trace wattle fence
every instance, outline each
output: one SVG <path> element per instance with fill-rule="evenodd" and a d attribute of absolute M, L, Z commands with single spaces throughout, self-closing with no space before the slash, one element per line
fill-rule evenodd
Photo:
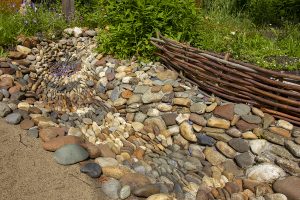
<path fill-rule="evenodd" d="M 159 35 L 158 38 L 151 38 L 151 43 L 161 50 L 156 53 L 167 66 L 183 75 L 182 78 L 186 79 L 193 83 L 198 85 L 200 89 L 214 94 L 222 98 L 233 102 L 242 103 L 246 103 L 255 106 L 277 118 L 286 120 L 300 126 L 300 76 L 288 73 L 269 70 L 254 65 L 229 58 L 228 57 L 195 48 L 182 44 Z"/>

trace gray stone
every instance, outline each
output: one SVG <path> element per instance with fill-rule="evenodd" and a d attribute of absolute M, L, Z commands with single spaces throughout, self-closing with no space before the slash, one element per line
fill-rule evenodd
<path fill-rule="evenodd" d="M 259 155 L 265 151 L 269 148 L 269 144 L 266 140 L 262 139 L 257 139 L 255 140 L 250 140 L 249 143 L 251 150 L 254 154 Z"/>
<path fill-rule="evenodd" d="M 234 111 L 236 114 L 241 116 L 246 115 L 250 113 L 251 109 L 248 105 L 244 104 L 235 104 L 234 109 Z"/>
<path fill-rule="evenodd" d="M 228 135 L 227 134 L 223 134 L 211 132 L 206 132 L 206 136 L 207 135 L 217 140 L 225 142 L 229 142 L 232 138 Z"/>
<path fill-rule="evenodd" d="M 262 120 L 259 116 L 253 115 L 242 115 L 241 118 L 245 121 L 252 124 L 259 124 L 263 121 Z"/>
<path fill-rule="evenodd" d="M 141 112 L 139 112 L 135 114 L 134 119 L 135 122 L 139 122 L 143 123 L 144 121 L 147 117 L 147 115 Z"/>
<path fill-rule="evenodd" d="M 164 95 L 165 94 L 161 91 L 157 93 L 152 93 L 151 90 L 146 91 L 142 96 L 142 99 L 143 103 L 147 103 L 145 104 L 149 103 L 158 102 L 161 100 Z"/>
<path fill-rule="evenodd" d="M 29 129 L 27 133 L 29 136 L 36 138 L 38 138 L 39 134 L 39 132 L 38 127 L 33 127 Z"/>
<path fill-rule="evenodd" d="M 208 146 L 213 146 L 216 142 L 216 140 L 211 137 L 208 136 L 204 134 L 198 134 L 196 135 L 197 139 L 197 143 L 201 145 Z"/>
<path fill-rule="evenodd" d="M 286 148 L 296 157 L 300 158 L 300 145 L 296 144 L 292 141 L 290 140 L 286 140 L 285 143 Z"/>
<path fill-rule="evenodd" d="M 104 181 L 102 184 L 102 191 L 110 198 L 114 200 L 118 199 L 119 198 L 119 194 L 118 196 L 120 189 L 121 191 L 121 185 L 119 181 L 113 178 L 108 178 L 108 180 Z"/>
<path fill-rule="evenodd" d="M 10 107 L 5 103 L 1 102 L 0 103 L 0 117 L 4 117 L 8 115 L 11 111 Z"/>
<path fill-rule="evenodd" d="M 5 119 L 7 123 L 12 124 L 19 124 L 22 118 L 22 115 L 19 113 L 12 113 L 8 115 L 7 115 Z"/>
<path fill-rule="evenodd" d="M 93 178 L 97 178 L 100 177 L 101 173 L 102 175 L 102 170 L 99 164 L 95 163 L 89 163 L 85 164 L 83 167 L 82 166 L 80 170 L 83 174 L 84 173 Z"/>
<path fill-rule="evenodd" d="M 119 195 L 122 200 L 128 198 L 130 196 L 131 192 L 131 190 L 129 185 L 125 185 L 121 188 L 120 193 L 120 195 Z"/>
<path fill-rule="evenodd" d="M 246 153 L 242 153 L 236 156 L 234 157 L 236 158 L 234 158 L 239 167 L 243 168 L 244 169 L 254 164 L 254 157 L 248 152 L 244 152 Z"/>
<path fill-rule="evenodd" d="M 269 131 L 264 131 L 263 133 L 263 137 L 267 140 L 273 143 L 281 145 L 284 145 L 284 141 L 285 141 L 284 137 L 281 136 L 277 134 L 275 134 Z"/>
<path fill-rule="evenodd" d="M 205 111 L 206 107 L 207 107 L 205 103 L 199 102 L 200 103 L 195 103 L 190 106 L 190 111 L 196 113 L 201 114 L 205 113 Z"/>
<path fill-rule="evenodd" d="M 247 141 L 243 139 L 239 138 L 234 138 L 232 139 L 227 143 L 232 147 L 232 148 L 241 153 L 246 152 L 249 150 L 249 145 Z"/>
<path fill-rule="evenodd" d="M 120 91 L 119 87 L 115 87 L 112 91 L 110 97 L 111 100 L 114 101 L 118 99 L 120 94 Z"/>
<path fill-rule="evenodd" d="M 291 160 L 288 160 L 283 158 L 277 157 L 275 161 L 277 165 L 283 169 L 287 172 L 292 175 L 299 176 L 300 174 L 300 166 L 299 168 L 298 163 Z"/>
<path fill-rule="evenodd" d="M 191 121 L 201 126 L 206 126 L 207 122 L 207 120 L 201 115 L 196 114 L 192 113 L 191 114 L 189 118 L 190 120 Z"/>
<path fill-rule="evenodd" d="M 86 159 L 89 157 L 89 154 L 84 148 L 77 144 L 67 144 L 56 150 L 54 154 L 54 158 L 56 161 L 58 163 L 62 165 L 68 165 L 77 163 Z"/>
<path fill-rule="evenodd" d="M 134 90 L 133 92 L 137 94 L 143 94 L 147 91 L 149 90 L 149 86 L 141 85 L 137 85 Z"/>

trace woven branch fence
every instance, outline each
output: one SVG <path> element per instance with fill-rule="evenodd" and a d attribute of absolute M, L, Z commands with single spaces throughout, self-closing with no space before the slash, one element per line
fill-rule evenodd
<path fill-rule="evenodd" d="M 300 76 L 291 74 L 284 72 L 280 72 L 269 70 L 247 63 L 228 58 L 221 55 L 205 51 L 182 44 L 159 35 L 157 38 L 151 38 L 151 43 L 157 47 L 160 51 L 156 53 L 166 65 L 168 67 L 181 73 L 191 82 L 198 85 L 200 89 L 214 94 L 224 99 L 238 103 L 246 103 L 257 107 L 266 113 L 272 114 L 276 118 L 283 119 L 300 126 Z"/>

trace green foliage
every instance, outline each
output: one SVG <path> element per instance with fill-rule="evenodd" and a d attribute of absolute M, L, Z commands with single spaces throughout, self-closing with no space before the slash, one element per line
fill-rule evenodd
<path fill-rule="evenodd" d="M 206 13 L 207 14 L 202 17 L 201 26 L 199 30 L 200 36 L 195 46 L 204 49 L 220 53 L 229 52 L 235 58 L 241 60 L 248 61 L 263 67 L 278 70 L 293 70 L 300 69 L 300 25 L 285 24 L 279 28 L 274 28 L 270 26 L 257 26 L 248 19 L 240 17 L 235 17 L 231 15 L 225 15 L 218 12 L 215 11 Z"/>
<path fill-rule="evenodd" d="M 199 25 L 199 18 L 196 10 L 194 0 L 124 0 L 120 1 L 116 0 L 101 0 L 101 3 L 104 10 L 101 13 L 100 19 L 102 24 L 107 27 L 100 32 L 99 39 L 100 51 L 114 54 L 119 57 L 123 58 L 135 55 L 142 56 L 151 56 L 155 48 L 149 42 L 150 37 L 155 35 L 158 30 L 163 34 L 181 41 L 189 42 L 193 44 L 198 35 L 197 28 Z"/>

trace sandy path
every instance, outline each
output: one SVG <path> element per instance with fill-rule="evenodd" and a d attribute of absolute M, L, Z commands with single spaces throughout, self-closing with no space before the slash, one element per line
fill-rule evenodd
<path fill-rule="evenodd" d="M 40 139 L 33 138 L 27 135 L 25 131 L 21 130 L 18 126 L 7 125 L 4 120 L 0 118 L 0 200 L 40 200 L 44 199 L 51 200 L 104 200 L 103 194 L 97 189 L 95 187 L 92 180 L 85 175 L 79 172 L 79 165 L 67 166 L 62 166 L 55 163 L 51 152 L 47 152 L 42 149 Z M 19 142 L 21 137 L 22 143 Z"/>

